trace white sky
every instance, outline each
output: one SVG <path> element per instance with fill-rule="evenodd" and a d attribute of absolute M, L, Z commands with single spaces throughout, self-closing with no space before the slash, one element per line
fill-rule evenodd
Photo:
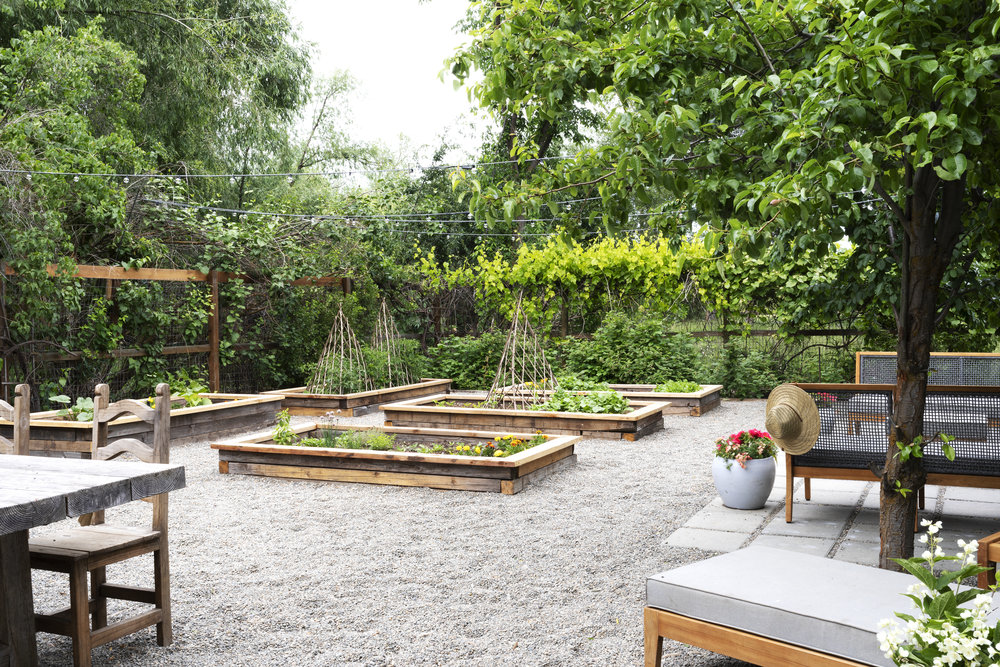
<path fill-rule="evenodd" d="M 301 37 L 316 46 L 312 65 L 319 76 L 340 69 L 347 69 L 360 82 L 352 107 L 353 124 L 350 135 L 360 139 L 379 140 L 394 152 L 407 145 L 400 135 L 405 135 L 414 148 L 420 148 L 425 160 L 440 143 L 440 137 L 447 129 L 452 143 L 459 142 L 474 156 L 478 141 L 470 129 L 474 117 L 465 89 L 455 90 L 450 73 L 442 80 L 438 76 L 445 66 L 444 62 L 466 38 L 453 28 L 464 16 L 470 0 L 431 0 L 422 4 L 415 0 L 287 0 L 293 21 L 299 24 Z M 460 160 L 469 156 L 450 154 L 449 159 Z"/>

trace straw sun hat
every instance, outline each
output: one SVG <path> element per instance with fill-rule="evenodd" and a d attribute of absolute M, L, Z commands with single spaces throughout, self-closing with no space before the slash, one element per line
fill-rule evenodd
<path fill-rule="evenodd" d="M 800 388 L 790 384 L 782 384 L 775 388 L 767 398 L 765 426 L 773 441 L 785 452 L 794 455 L 804 454 L 811 449 L 818 439 L 820 428 L 820 418 L 818 409 L 812 397 Z"/>

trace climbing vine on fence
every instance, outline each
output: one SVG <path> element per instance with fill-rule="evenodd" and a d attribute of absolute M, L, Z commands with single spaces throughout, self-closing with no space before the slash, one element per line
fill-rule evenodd
<path fill-rule="evenodd" d="M 429 253 L 419 257 L 420 268 L 426 282 L 444 287 L 470 286 L 475 288 L 481 317 L 496 314 L 507 320 L 511 315 L 517 289 L 522 289 L 529 297 L 524 304 L 525 311 L 535 321 L 553 321 L 561 317 L 564 324 L 571 313 L 596 326 L 605 312 L 617 309 L 633 310 L 640 307 L 683 316 L 686 306 L 682 297 L 685 289 L 685 266 L 704 259 L 705 251 L 692 244 L 684 244 L 677 250 L 672 250 L 665 241 L 654 238 L 607 238 L 588 244 L 554 237 L 541 244 L 520 246 L 515 259 L 509 260 L 500 254 L 489 255 L 481 251 L 469 262 L 457 267 L 437 263 Z"/>

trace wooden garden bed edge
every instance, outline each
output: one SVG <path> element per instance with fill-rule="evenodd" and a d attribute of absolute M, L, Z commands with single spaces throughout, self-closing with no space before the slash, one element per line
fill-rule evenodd
<path fill-rule="evenodd" d="M 516 467 L 545 456 L 567 445 L 576 444 L 583 437 L 565 435 L 549 436 L 549 441 L 509 457 L 480 457 L 425 453 L 363 450 L 317 447 L 308 447 L 267 444 L 260 441 L 273 438 L 273 429 L 258 432 L 236 439 L 211 444 L 211 449 L 231 451 L 248 451 L 266 453 L 291 453 L 344 458 L 361 458 L 379 460 L 414 461 L 429 461 L 458 464 L 471 463 L 482 466 L 501 467 Z M 463 431 L 452 429 L 437 429 L 406 427 L 394 427 L 380 428 L 376 425 L 375 430 L 406 435 L 406 433 L 473 437 L 493 439 L 499 431 Z M 342 425 L 330 425 L 318 423 L 305 423 L 292 428 L 293 432 L 299 434 L 327 427 L 337 430 L 353 430 L 357 431 L 372 430 L 372 426 Z M 502 432 L 503 434 L 530 439 L 534 435 Z"/>

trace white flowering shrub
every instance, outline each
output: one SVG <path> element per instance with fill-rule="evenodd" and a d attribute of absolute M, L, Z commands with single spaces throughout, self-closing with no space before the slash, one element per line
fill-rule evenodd
<path fill-rule="evenodd" d="M 1000 622 L 991 627 L 987 623 L 987 617 L 991 610 L 992 594 L 977 588 L 961 589 L 960 581 L 987 570 L 976 563 L 977 541 L 957 541 L 962 550 L 955 556 L 945 556 L 939 534 L 941 523 L 924 520 L 920 523 L 928 529 L 919 539 L 928 546 L 921 557 L 894 560 L 919 580 L 905 594 L 914 602 L 918 612 L 916 616 L 897 612 L 898 619 L 883 619 L 878 637 L 881 650 L 900 667 L 937 667 L 950 666 L 973 667 L 1000 667 Z M 959 570 L 937 572 L 939 563 L 944 561 L 961 561 Z"/>

